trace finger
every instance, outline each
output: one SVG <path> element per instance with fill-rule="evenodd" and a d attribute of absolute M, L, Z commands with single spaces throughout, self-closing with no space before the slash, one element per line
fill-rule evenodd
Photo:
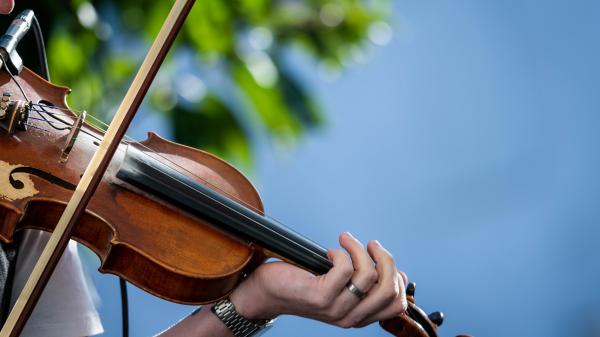
<path fill-rule="evenodd" d="M 370 255 L 376 263 L 376 270 L 379 277 L 377 282 L 369 292 L 367 296 L 345 317 L 335 324 L 345 327 L 353 327 L 364 321 L 368 317 L 385 308 L 393 302 L 403 291 L 400 287 L 397 270 L 392 255 L 376 241 L 371 241 L 368 245 L 368 251 Z"/>
<path fill-rule="evenodd" d="M 340 243 L 348 252 L 352 260 L 354 271 L 351 281 L 359 290 L 366 294 L 376 282 L 379 277 L 375 268 L 375 264 L 368 252 L 362 244 L 349 233 L 343 233 L 340 237 Z M 358 299 L 356 296 L 348 291 L 351 294 Z"/>
<path fill-rule="evenodd" d="M 368 316 L 358 323 L 356 327 L 362 327 L 370 324 L 376 321 L 380 321 L 392 318 L 398 316 L 407 310 L 408 305 L 406 296 L 404 291 L 401 291 L 397 297 L 388 305 L 382 309 Z M 403 272 L 399 272 L 397 278 L 400 285 L 400 289 L 405 289 L 405 275 Z"/>
<path fill-rule="evenodd" d="M 377 281 L 378 277 L 374 262 L 363 245 L 349 233 L 344 233 L 340 235 L 340 243 L 348 252 L 352 260 L 354 271 L 353 275 L 350 281 L 361 292 L 366 294 Z M 348 289 L 343 289 L 333 302 L 327 313 L 330 321 L 336 321 L 347 315 L 356 305 L 362 299 Z"/>
<path fill-rule="evenodd" d="M 312 298 L 311 302 L 318 307 L 326 307 L 330 306 L 335 298 L 344 288 L 352 276 L 354 270 L 351 259 L 344 251 L 337 249 L 328 249 L 328 255 L 332 262 L 333 266 L 328 273 L 317 278 L 319 283 L 316 288 L 306 289 L 306 293 L 312 294 Z"/>
<path fill-rule="evenodd" d="M 400 274 L 403 282 L 403 284 L 405 287 L 408 283 L 408 279 L 407 275 L 403 271 L 399 271 Z"/>
<path fill-rule="evenodd" d="M 14 0 L 0 0 L 0 14 L 8 14 L 13 10 L 14 6 Z"/>

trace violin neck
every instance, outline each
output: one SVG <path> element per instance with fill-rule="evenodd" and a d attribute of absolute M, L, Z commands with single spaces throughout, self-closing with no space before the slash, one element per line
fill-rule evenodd
<path fill-rule="evenodd" d="M 304 268 L 317 274 L 324 274 L 333 266 L 327 257 L 326 249 L 271 218 L 267 217 L 179 172 L 175 169 L 137 149 L 133 145 L 128 145 L 125 157 L 117 174 L 118 178 L 181 208 L 195 216 L 205 219 L 211 224 L 242 239 L 256 244 Z"/>

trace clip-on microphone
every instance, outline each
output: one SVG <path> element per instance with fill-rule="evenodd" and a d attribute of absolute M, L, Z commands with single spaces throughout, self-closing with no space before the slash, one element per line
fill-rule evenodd
<path fill-rule="evenodd" d="M 0 39 L 0 54 L 2 57 L 0 60 L 0 68 L 6 63 L 7 69 L 13 74 L 19 74 L 23 67 L 23 61 L 16 51 L 16 47 L 22 38 L 28 31 L 31 27 L 34 14 L 32 10 L 27 9 L 20 13 L 12 22 L 4 35 Z"/>

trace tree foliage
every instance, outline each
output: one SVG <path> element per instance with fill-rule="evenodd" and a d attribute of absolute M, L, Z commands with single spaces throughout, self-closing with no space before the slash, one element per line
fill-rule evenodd
<path fill-rule="evenodd" d="M 164 116 L 176 140 L 211 151 L 246 167 L 251 163 L 252 135 L 265 134 L 273 141 L 291 144 L 307 130 L 323 124 L 323 113 L 304 82 L 299 80 L 288 60 L 290 53 L 301 51 L 311 57 L 321 67 L 341 68 L 352 56 L 360 55 L 367 46 L 369 33 L 385 22 L 388 4 L 385 0 L 231 0 L 197 0 L 172 52 L 152 87 L 144 109 Z M 31 8 L 37 13 L 46 34 L 49 63 L 53 82 L 71 87 L 70 106 L 79 109 L 84 109 L 102 119 L 107 119 L 114 111 L 144 54 L 160 28 L 173 1 L 161 0 L 117 1 L 113 0 L 29 1 L 22 0 L 16 10 Z"/>

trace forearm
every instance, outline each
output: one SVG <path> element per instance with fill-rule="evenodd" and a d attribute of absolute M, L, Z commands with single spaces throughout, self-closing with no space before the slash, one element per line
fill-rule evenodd
<path fill-rule="evenodd" d="M 157 336 L 158 337 L 174 337 L 178 336 L 193 337 L 233 337 L 232 333 L 216 315 L 210 309 L 212 305 L 206 305 L 201 310 L 196 312 L 185 318 Z M 258 305 L 260 303 L 264 304 L 268 301 L 261 297 L 256 282 L 242 282 L 234 291 L 230 296 L 230 300 L 235 306 L 238 313 L 244 317 L 250 319 L 262 319 L 271 318 L 276 316 L 275 312 L 272 312 L 274 305 L 270 305 L 266 307 Z M 267 311 L 267 307 L 271 309 Z"/>
<path fill-rule="evenodd" d="M 210 305 L 207 305 L 199 311 L 185 318 L 157 336 L 155 337 L 174 337 L 178 336 L 195 337 L 234 337 L 227 328 L 210 310 Z"/>

